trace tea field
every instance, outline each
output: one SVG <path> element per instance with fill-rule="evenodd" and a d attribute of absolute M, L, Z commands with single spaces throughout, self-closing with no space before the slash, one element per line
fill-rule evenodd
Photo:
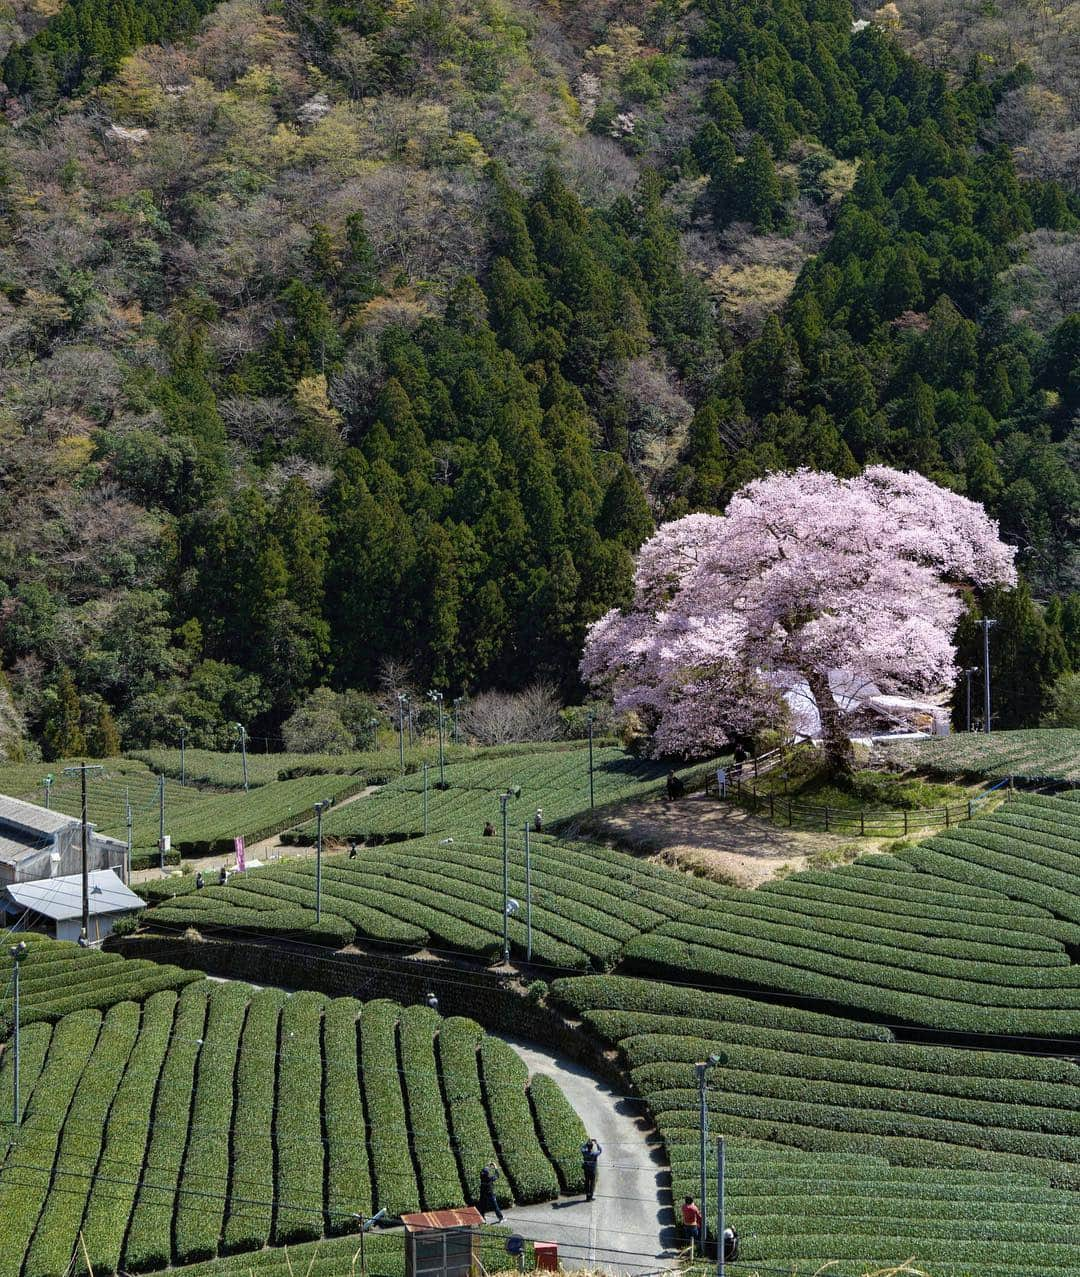
<path fill-rule="evenodd" d="M 921 741 L 902 742 L 887 747 L 886 754 L 892 761 L 930 772 L 977 775 L 998 779 L 1011 776 L 1026 781 L 1060 781 L 1080 785 L 1080 730 L 1071 728 L 997 731 L 988 735 L 980 733 L 962 733 Z"/>
<path fill-rule="evenodd" d="M 1031 1275 L 1080 1269 L 1080 1197 L 1068 1190 L 1080 1187 L 1080 1068 L 1067 1060 L 906 1044 L 882 1026 L 714 993 L 694 993 L 645 981 L 606 976 L 564 979 L 553 984 L 553 995 L 619 1054 L 637 1090 L 647 1099 L 668 1148 L 675 1200 L 698 1191 L 698 1094 L 693 1063 L 715 1053 L 722 1059 L 707 1075 L 711 1132 L 726 1135 L 728 1217 L 738 1223 L 746 1264 L 791 1263 L 808 1272 L 833 1259 L 844 1277 L 917 1257 L 918 1266 L 947 1274 L 992 1271 Z"/>
<path fill-rule="evenodd" d="M 488 959 L 501 955 L 503 927 L 502 839 L 480 837 L 444 841 L 431 837 L 361 849 L 355 857 L 324 854 L 322 872 L 322 924 L 315 925 L 316 864 L 308 857 L 234 875 L 228 884 L 195 890 L 190 878 L 148 885 L 146 895 L 163 900 L 148 917 L 155 926 L 225 928 L 263 935 L 290 933 L 342 944 L 361 938 L 400 947 L 450 949 Z M 530 835 L 532 954 L 536 961 L 566 968 L 614 966 L 628 941 L 710 901 L 719 906 L 732 893 L 711 883 L 675 876 L 668 871 L 597 846 Z M 528 950 L 529 908 L 523 835 L 515 834 L 510 852 L 510 897 L 519 904 L 508 925 L 512 954 L 523 958 Z"/>
<path fill-rule="evenodd" d="M 109 959 L 39 939 L 26 963 L 27 986 L 44 971 L 73 983 L 111 983 L 113 995 L 66 1012 L 59 1000 L 29 999 L 22 1040 L 21 1125 L 12 1126 L 13 1080 L 12 1051 L 0 1059 L 0 1104 L 6 1153 L 0 1166 L 0 1277 L 52 1277 L 86 1267 L 67 1268 L 81 1231 L 93 1273 L 139 1272 L 355 1231 L 354 1214 L 454 1207 L 477 1199 L 479 1167 L 493 1158 L 502 1165 L 502 1202 L 538 1202 L 580 1186 L 574 1157 L 585 1129 L 556 1086 L 530 1087 L 526 1068 L 514 1051 L 465 1018 L 442 1019 L 427 1007 L 295 993 L 207 980 L 163 966 L 157 990 L 139 982 L 146 964 Z"/>

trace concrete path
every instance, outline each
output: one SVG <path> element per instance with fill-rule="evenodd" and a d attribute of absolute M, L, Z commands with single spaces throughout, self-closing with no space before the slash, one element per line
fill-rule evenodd
<path fill-rule="evenodd" d="M 505 1222 L 527 1239 L 557 1241 L 562 1265 L 568 1268 L 591 1267 L 636 1277 L 671 1266 L 675 1255 L 669 1180 L 661 1144 L 648 1138 L 650 1127 L 642 1101 L 617 1096 L 610 1086 L 573 1061 L 525 1041 L 505 1037 L 534 1074 L 546 1074 L 554 1079 L 603 1149 L 595 1198 L 590 1204 L 583 1197 L 565 1198 L 555 1202 L 514 1208 L 505 1212 Z"/>

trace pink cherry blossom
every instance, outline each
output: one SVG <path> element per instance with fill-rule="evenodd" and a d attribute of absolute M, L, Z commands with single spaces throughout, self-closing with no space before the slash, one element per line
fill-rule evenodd
<path fill-rule="evenodd" d="M 782 690 L 805 682 L 816 703 L 829 755 L 840 766 L 851 756 L 844 714 L 829 688 L 830 672 L 843 671 L 849 685 L 874 684 L 881 692 L 908 695 L 940 690 L 956 677 L 952 636 L 963 607 L 958 587 L 1014 583 L 1014 555 L 980 505 L 916 475 L 877 466 L 850 480 L 804 469 L 754 480 L 734 495 L 724 516 L 694 514 L 662 526 L 638 553 L 632 606 L 607 613 L 589 630 L 580 671 L 591 684 L 612 687 L 618 710 L 636 710 L 650 727 L 654 752 L 693 754 L 717 748 L 733 737 L 782 720 Z"/>

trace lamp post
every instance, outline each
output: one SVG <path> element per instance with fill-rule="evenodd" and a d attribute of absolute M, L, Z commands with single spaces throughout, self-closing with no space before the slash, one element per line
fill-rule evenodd
<path fill-rule="evenodd" d="M 438 714 L 439 756 L 439 769 L 440 773 L 439 784 L 440 789 L 445 789 L 444 760 L 444 749 L 443 710 L 444 694 L 434 689 L 428 692 L 429 697 L 436 706 Z"/>
<path fill-rule="evenodd" d="M 50 791 L 55 779 L 54 775 L 50 773 L 45 776 L 43 780 L 44 796 L 44 805 L 46 809 L 50 809 Z"/>
<path fill-rule="evenodd" d="M 526 876 L 526 903 L 527 961 L 531 961 L 532 953 L 532 917 L 531 870 L 530 829 L 527 820 L 524 827 L 525 872 Z"/>
<path fill-rule="evenodd" d="M 594 771 L 593 738 L 595 715 L 594 711 L 590 710 L 587 714 L 588 735 L 589 749 L 589 787 L 590 809 L 594 808 Z"/>
<path fill-rule="evenodd" d="M 508 964 L 510 955 L 508 926 L 509 918 L 509 870 L 508 847 L 508 804 L 511 799 L 520 797 L 521 791 L 520 786 L 510 786 L 505 792 L 499 795 L 502 823 L 503 883 L 503 962 Z"/>
<path fill-rule="evenodd" d="M 317 801 L 314 805 L 317 821 L 316 860 L 316 919 L 317 923 L 321 921 L 321 865 L 322 843 L 322 814 L 330 804 L 330 799 Z"/>
<path fill-rule="evenodd" d="M 243 787 L 246 793 L 249 789 L 246 751 L 246 729 L 241 723 L 237 722 L 235 726 L 240 744 L 242 756 L 243 782 Z"/>
<path fill-rule="evenodd" d="M 20 966 L 29 951 L 25 941 L 20 941 L 9 949 L 13 962 L 14 1044 L 14 1079 L 13 1124 L 18 1127 L 21 1123 L 20 1106 L 20 986 Z"/>
<path fill-rule="evenodd" d="M 973 675 L 977 672 L 977 667 L 968 667 L 962 671 L 966 684 L 966 730 L 969 734 L 972 730 L 972 681 Z"/>
<path fill-rule="evenodd" d="M 399 752 L 400 772 L 403 777 L 405 773 L 404 748 L 405 716 L 405 707 L 408 703 L 408 695 L 400 691 L 397 695 L 399 710 Z"/>
<path fill-rule="evenodd" d="M 998 623 L 996 619 L 984 618 L 980 621 L 983 631 L 984 665 L 984 695 L 985 717 L 984 731 L 987 735 L 991 732 L 991 680 L 989 656 L 989 636 L 990 628 Z"/>
<path fill-rule="evenodd" d="M 185 753 L 185 748 L 186 728 L 182 726 L 179 730 L 180 748 L 180 768 L 181 772 L 180 781 L 182 787 L 185 786 L 186 780 Z"/>
<path fill-rule="evenodd" d="M 699 1206 L 703 1223 L 703 1248 L 707 1233 L 707 1155 L 708 1125 L 707 1086 L 707 1069 L 723 1063 L 723 1057 L 713 1053 L 706 1061 L 697 1062 L 694 1067 L 698 1085 L 699 1095 L 699 1145 L 700 1167 L 699 1187 L 700 1199 Z"/>

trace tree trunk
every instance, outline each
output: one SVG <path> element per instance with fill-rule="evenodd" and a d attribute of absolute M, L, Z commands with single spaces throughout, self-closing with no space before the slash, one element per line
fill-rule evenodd
<path fill-rule="evenodd" d="M 843 717 L 832 694 L 827 675 L 819 671 L 803 672 L 817 706 L 822 727 L 823 751 L 830 770 L 835 774 L 849 774 L 853 771 L 854 753 Z"/>

